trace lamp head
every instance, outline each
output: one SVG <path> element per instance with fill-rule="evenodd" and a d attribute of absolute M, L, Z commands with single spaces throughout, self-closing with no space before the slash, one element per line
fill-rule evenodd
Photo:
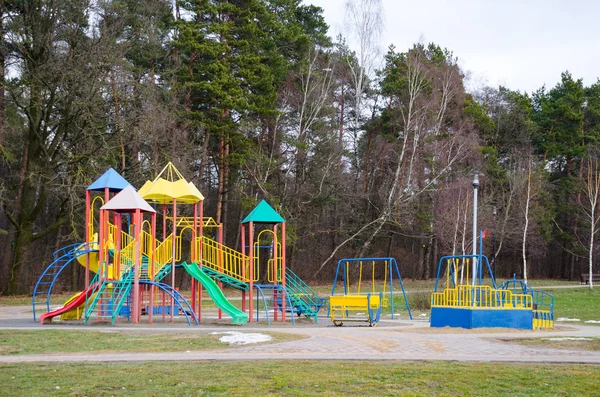
<path fill-rule="evenodd" d="M 473 185 L 474 189 L 477 189 L 479 186 L 479 171 L 477 170 L 474 171 Z"/>

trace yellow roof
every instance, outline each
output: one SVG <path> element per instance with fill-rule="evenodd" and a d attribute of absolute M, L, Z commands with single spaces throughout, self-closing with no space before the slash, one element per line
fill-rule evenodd
<path fill-rule="evenodd" d="M 192 182 L 188 182 L 189 187 L 190 191 L 191 191 L 196 195 L 202 200 L 204 200 L 204 196 L 202 194 L 196 187 Z"/>
<path fill-rule="evenodd" d="M 176 199 L 178 203 L 191 204 L 195 204 L 204 199 L 204 197 L 192 182 L 187 182 L 175 167 L 169 162 L 162 172 L 152 181 L 147 181 L 138 192 L 145 200 L 150 200 L 162 204 L 172 203 Z M 166 172 L 168 180 L 160 176 Z"/>

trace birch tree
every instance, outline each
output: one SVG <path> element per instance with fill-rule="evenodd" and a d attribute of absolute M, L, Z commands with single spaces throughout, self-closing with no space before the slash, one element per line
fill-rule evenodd
<path fill-rule="evenodd" d="M 587 155 L 585 178 L 583 182 L 583 192 L 585 199 L 585 204 L 582 208 L 586 222 L 589 228 L 588 257 L 589 289 L 593 289 L 593 284 L 592 279 L 594 254 L 595 236 L 598 231 L 598 222 L 600 222 L 600 217 L 598 213 L 598 206 L 600 198 L 600 161 L 596 153 L 591 152 Z"/>
<path fill-rule="evenodd" d="M 347 53 L 346 62 L 349 69 L 354 89 L 349 95 L 353 106 L 353 112 L 349 113 L 349 131 L 353 155 L 353 166 L 358 170 L 358 145 L 364 120 L 364 97 L 370 83 L 375 77 L 375 70 L 378 66 L 381 54 L 380 47 L 380 41 L 384 27 L 383 8 L 382 0 L 346 0 L 345 5 L 345 31 L 351 45 L 355 49 L 355 53 Z"/>

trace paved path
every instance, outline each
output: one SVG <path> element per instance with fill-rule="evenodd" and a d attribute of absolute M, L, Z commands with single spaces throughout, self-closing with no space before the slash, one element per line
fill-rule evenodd
<path fill-rule="evenodd" d="M 306 336 L 306 339 L 281 343 L 252 345 L 219 350 L 201 351 L 138 353 L 88 353 L 0 356 L 0 363 L 42 362 L 161 361 L 234 360 L 431 360 L 458 361 L 508 362 L 581 363 L 600 364 L 600 351 L 590 351 L 555 349 L 542 346 L 532 347 L 503 341 L 502 339 L 542 337 L 600 337 L 600 327 L 568 324 L 558 325 L 558 329 L 539 331 L 430 329 L 427 321 L 384 320 L 376 327 L 357 325 L 334 327 L 328 318 L 321 319 L 317 325 L 305 320 L 294 326 L 290 324 L 267 326 L 248 325 L 239 327 L 216 325 L 188 327 L 178 323 L 168 327 L 164 324 L 114 327 L 54 325 L 41 327 L 30 319 L 10 317 L 0 307 L 0 329 L 10 329 L 14 330 L 33 329 L 43 333 L 47 329 L 64 329 L 87 331 L 104 329 L 183 333 L 204 333 L 233 331 L 248 332 L 278 332 Z"/>

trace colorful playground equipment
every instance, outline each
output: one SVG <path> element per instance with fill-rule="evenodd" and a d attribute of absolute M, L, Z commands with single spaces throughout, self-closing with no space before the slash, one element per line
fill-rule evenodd
<path fill-rule="evenodd" d="M 39 322 L 48 323 L 58 315 L 63 319 L 84 319 L 84 324 L 93 321 L 114 323 L 121 316 L 139 324 L 144 314 L 150 324 L 157 315 L 164 321 L 174 321 L 175 317 L 184 318 L 189 325 L 201 322 L 203 290 L 218 309 L 218 319 L 223 312 L 230 316 L 233 324 L 244 324 L 254 320 L 251 315 L 255 307 L 258 322 L 261 302 L 268 324 L 271 316 L 277 321 L 279 312 L 282 323 L 286 318 L 286 312 L 303 315 L 316 321 L 318 312 L 322 303 L 314 291 L 285 266 L 285 221 L 266 201 L 262 201 L 242 222 L 242 250 L 238 251 L 222 244 L 223 227 L 212 218 L 203 216 L 203 196 L 193 184 L 186 181 L 173 164 L 169 163 L 153 181 L 147 181 L 138 192 L 114 170 L 110 169 L 86 189 L 86 242 L 71 245 L 58 250 L 36 284 L 32 298 L 34 321 L 38 320 L 37 310 L 46 310 L 39 317 Z M 50 295 L 61 273 L 72 261 L 85 267 L 85 289 L 67 300 L 62 308 L 50 310 Z M 191 296 L 183 297 L 174 285 L 176 268 L 185 271 L 191 278 L 192 285 Z M 241 309 L 232 304 L 223 293 L 223 286 L 242 292 Z M 192 216 L 179 216 L 178 204 L 192 206 Z M 157 216 L 162 217 L 162 225 L 157 225 Z M 162 239 L 158 238 L 157 227 L 162 233 Z M 255 237 L 255 225 L 261 229 Z M 253 298 L 255 294 L 258 302 L 254 305 Z M 103 193 L 92 197 L 95 191 Z"/>
<path fill-rule="evenodd" d="M 394 319 L 394 273 L 401 288 L 404 303 L 411 320 L 412 315 L 403 284 L 398 264 L 394 258 L 351 258 L 338 261 L 331 295 L 329 299 L 329 315 L 335 326 L 342 326 L 345 321 L 353 321 L 366 322 L 371 326 L 375 326 L 380 319 L 382 308 L 391 307 L 391 318 Z M 338 281 L 343 285 L 343 294 L 338 289 Z"/>
<path fill-rule="evenodd" d="M 466 328 L 499 327 L 523 329 L 553 328 L 553 316 L 554 300 L 553 296 L 543 291 L 534 290 L 522 281 L 514 279 L 507 281 L 498 288 L 489 263 L 488 258 L 481 254 L 476 255 L 459 255 L 442 257 L 439 262 L 435 286 L 431 299 L 431 327 L 455 327 Z M 483 285 L 483 268 L 484 262 L 490 276 L 490 285 Z M 442 290 L 439 282 L 445 277 L 445 284 Z M 469 278 L 469 272 L 470 267 L 474 270 Z"/>

